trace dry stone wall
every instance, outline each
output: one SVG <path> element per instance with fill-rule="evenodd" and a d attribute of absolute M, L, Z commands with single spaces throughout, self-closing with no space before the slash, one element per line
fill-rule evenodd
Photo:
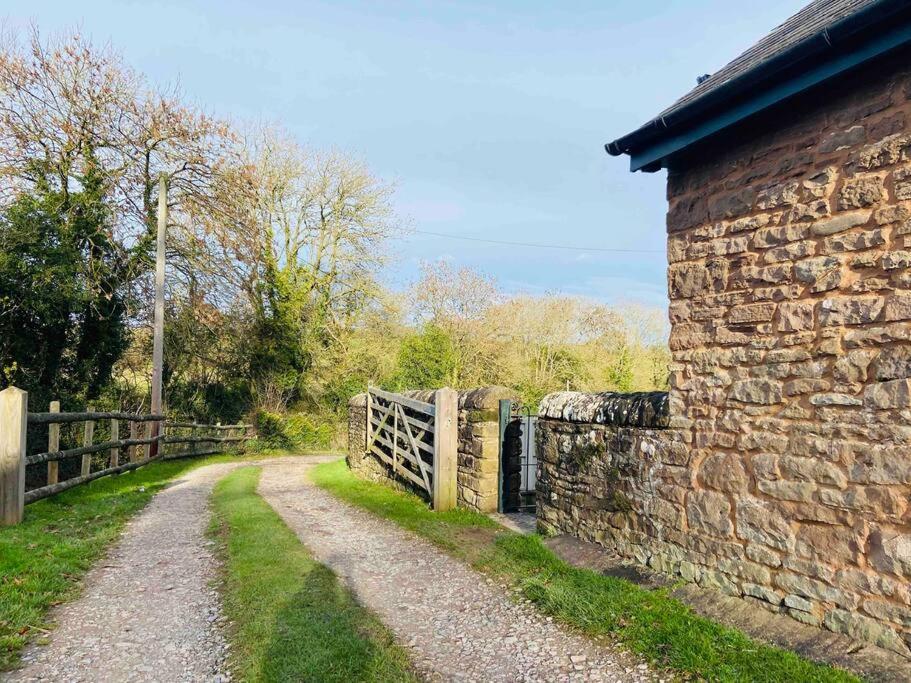
<path fill-rule="evenodd" d="M 911 648 L 911 130 L 911 81 L 904 57 L 861 73 L 744 130 L 719 147 L 701 150 L 697 161 L 668 173 L 668 244 L 672 363 L 667 430 L 646 430 L 575 419 L 550 399 L 542 407 L 541 447 L 549 510 L 541 510 L 546 525 L 611 545 L 657 568 L 752 599 L 756 604 L 909 655 Z M 631 504 L 626 512 L 597 486 L 619 491 Z"/>
<path fill-rule="evenodd" d="M 515 393 L 505 387 L 491 386 L 460 391 L 458 402 L 458 449 L 457 500 L 459 506 L 481 512 L 497 511 L 498 501 L 499 455 L 499 400 L 504 399 L 515 399 Z M 348 463 L 350 468 L 361 476 L 375 481 L 382 480 L 403 489 L 408 488 L 405 483 L 391 476 L 391 470 L 376 458 L 366 453 L 366 394 L 358 394 L 349 401 L 348 444 Z M 434 403 L 434 391 L 406 391 L 405 395 L 429 403 Z"/>

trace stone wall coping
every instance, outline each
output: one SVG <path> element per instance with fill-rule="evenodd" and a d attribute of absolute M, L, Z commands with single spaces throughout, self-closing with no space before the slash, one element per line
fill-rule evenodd
<path fill-rule="evenodd" d="M 538 412 L 539 417 L 571 422 L 647 428 L 664 428 L 669 425 L 668 392 L 644 392 L 622 393 L 610 392 L 594 393 L 572 392 L 557 392 L 548 395 L 541 401 Z"/>
<path fill-rule="evenodd" d="M 348 402 L 349 407 L 366 407 L 366 400 L 367 396 L 365 392 L 354 395 L 350 398 Z"/>

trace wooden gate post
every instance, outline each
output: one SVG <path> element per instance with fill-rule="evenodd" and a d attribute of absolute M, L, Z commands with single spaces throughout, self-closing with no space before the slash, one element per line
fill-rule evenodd
<path fill-rule="evenodd" d="M 0 392 L 0 526 L 15 525 L 22 521 L 24 510 L 27 420 L 27 392 L 11 386 Z"/>
<path fill-rule="evenodd" d="M 449 388 L 436 390 L 435 397 L 433 480 L 433 510 L 444 511 L 455 508 L 457 499 L 457 459 L 458 437 L 458 392 Z"/>

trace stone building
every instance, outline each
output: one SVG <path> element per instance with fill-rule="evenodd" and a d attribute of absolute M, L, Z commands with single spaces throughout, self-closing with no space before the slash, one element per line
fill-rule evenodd
<path fill-rule="evenodd" d="M 672 364 L 666 426 L 605 422 L 592 398 L 557 396 L 546 399 L 541 411 L 539 509 L 544 527 L 618 547 L 631 557 L 674 574 L 748 598 L 765 607 L 911 656 L 911 259 L 911 3 L 886 0 L 816 0 L 641 128 L 606 145 L 610 155 L 629 154 L 632 171 L 667 169 L 667 216 Z"/>

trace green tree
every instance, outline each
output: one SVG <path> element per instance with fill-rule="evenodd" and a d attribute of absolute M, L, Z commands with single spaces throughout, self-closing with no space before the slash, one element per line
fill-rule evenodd
<path fill-rule="evenodd" d="M 418 333 L 406 337 L 401 344 L 398 356 L 399 371 L 396 383 L 399 389 L 434 389 L 450 384 L 455 372 L 457 361 L 453 343 L 450 337 L 440 328 L 432 324 L 428 324 Z"/>
<path fill-rule="evenodd" d="M 56 189 L 38 167 L 34 170 L 38 181 L 33 192 L 20 194 L 0 216 L 0 385 L 16 384 L 30 392 L 33 405 L 41 405 L 54 395 L 63 398 L 96 398 L 111 376 L 112 368 L 129 343 L 126 326 L 129 275 L 125 250 L 113 240 L 104 178 L 88 149 L 84 154 L 88 161 L 79 180 L 79 192 Z"/>
<path fill-rule="evenodd" d="M 625 393 L 632 391 L 634 378 L 633 373 L 633 363 L 634 359 L 628 344 L 621 342 L 607 371 L 607 380 L 611 389 L 618 392 Z"/>

